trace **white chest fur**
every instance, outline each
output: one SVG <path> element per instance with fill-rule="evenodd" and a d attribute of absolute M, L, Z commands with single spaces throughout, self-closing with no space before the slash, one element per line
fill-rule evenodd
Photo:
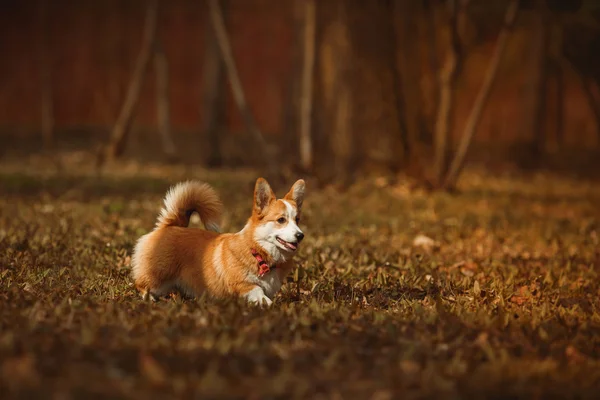
<path fill-rule="evenodd" d="M 282 282 L 279 275 L 276 270 L 271 270 L 266 274 L 262 277 L 259 277 L 256 283 L 262 288 L 266 296 L 272 299 L 275 295 L 280 289 L 282 285 Z"/>

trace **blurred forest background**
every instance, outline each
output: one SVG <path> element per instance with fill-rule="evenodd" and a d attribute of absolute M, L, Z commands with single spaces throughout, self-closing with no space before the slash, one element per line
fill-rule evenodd
<path fill-rule="evenodd" d="M 600 385 L 600 0 L 0 0 L 0 392 L 3 398 L 174 398 L 598 398 Z M 142 302 L 131 280 L 131 255 L 138 238 L 151 230 L 167 187 L 185 179 L 198 179 L 214 186 L 226 205 L 221 226 L 226 233 L 245 226 L 257 172 L 266 177 L 280 195 L 296 178 L 306 178 L 309 192 L 300 223 L 307 234 L 295 259 L 298 264 L 267 311 L 228 299 L 185 300 L 179 296 L 156 303 Z"/>
<path fill-rule="evenodd" d="M 261 166 L 270 171 L 300 171 L 313 174 L 324 182 L 352 180 L 358 173 L 407 174 L 434 188 L 453 189 L 466 161 L 482 162 L 488 167 L 512 165 L 521 168 L 556 168 L 594 173 L 600 145 L 600 3 L 596 1 L 556 0 L 509 1 L 505 0 L 213 0 L 203 1 L 111 0 L 2 0 L 0 15 L 0 158 L 18 158 L 31 153 L 53 154 L 75 150 L 93 151 L 98 167 L 120 157 L 199 164 L 211 167 Z"/>

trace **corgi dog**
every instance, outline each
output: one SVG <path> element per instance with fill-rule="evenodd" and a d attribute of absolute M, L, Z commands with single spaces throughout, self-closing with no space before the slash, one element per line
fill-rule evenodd
<path fill-rule="evenodd" d="M 255 183 L 252 213 L 243 229 L 236 233 L 220 233 L 219 223 L 222 211 L 222 204 L 215 190 L 208 184 L 196 181 L 189 181 L 177 184 L 168 191 L 154 230 L 138 239 L 132 257 L 132 275 L 136 286 L 144 298 L 155 300 L 177 290 L 182 296 L 190 298 L 206 293 L 210 296 L 244 296 L 249 302 L 270 305 L 286 277 L 295 266 L 292 259 L 305 235 L 298 226 L 305 192 L 305 182 L 300 178 L 283 198 L 277 199 L 266 179 L 260 178 Z M 198 213 L 206 230 L 187 228 L 193 211 Z"/>

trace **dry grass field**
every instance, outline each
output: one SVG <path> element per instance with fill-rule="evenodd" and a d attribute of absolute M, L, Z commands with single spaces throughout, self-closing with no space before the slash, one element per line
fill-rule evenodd
<path fill-rule="evenodd" d="M 369 399 L 414 398 L 595 398 L 600 390 L 600 184 L 544 174 L 499 176 L 476 170 L 466 172 L 458 194 L 428 193 L 410 189 L 402 182 L 391 186 L 382 181 L 360 181 L 341 194 L 332 188 L 317 189 L 308 184 L 302 228 L 307 235 L 297 257 L 300 267 L 281 291 L 270 309 L 253 308 L 233 299 L 184 301 L 178 296 L 156 303 L 142 302 L 130 280 L 130 255 L 136 239 L 152 228 L 166 188 L 181 179 L 203 179 L 216 186 L 226 206 L 224 227 L 228 232 L 240 229 L 249 215 L 255 174 L 251 171 L 209 171 L 173 166 L 127 164 L 98 176 L 80 160 L 59 171 L 42 160 L 28 167 L 5 165 L 0 169 L 0 393 L 2 397 L 35 398 L 338 398 Z"/>

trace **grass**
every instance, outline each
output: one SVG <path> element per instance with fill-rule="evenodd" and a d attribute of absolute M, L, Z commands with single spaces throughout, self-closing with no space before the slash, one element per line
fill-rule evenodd
<path fill-rule="evenodd" d="M 378 181 L 359 182 L 344 193 L 308 186 L 302 227 L 307 235 L 297 257 L 300 269 L 283 288 L 271 309 L 262 310 L 231 299 L 184 301 L 178 297 L 154 304 L 143 302 L 131 285 L 129 262 L 134 241 L 153 226 L 164 191 L 175 181 L 196 176 L 216 185 L 226 204 L 225 230 L 239 230 L 249 213 L 254 175 L 251 171 L 196 171 L 178 167 L 124 166 L 100 177 L 80 167 L 58 173 L 49 168 L 3 167 L 0 171 L 0 393 L 5 397 L 107 397 L 116 398 L 215 397 L 234 398 L 594 398 L 600 389 L 600 254 L 599 250 L 600 184 L 544 175 L 494 177 L 480 171 L 469 171 L 461 183 L 461 194 L 427 194 Z"/>

